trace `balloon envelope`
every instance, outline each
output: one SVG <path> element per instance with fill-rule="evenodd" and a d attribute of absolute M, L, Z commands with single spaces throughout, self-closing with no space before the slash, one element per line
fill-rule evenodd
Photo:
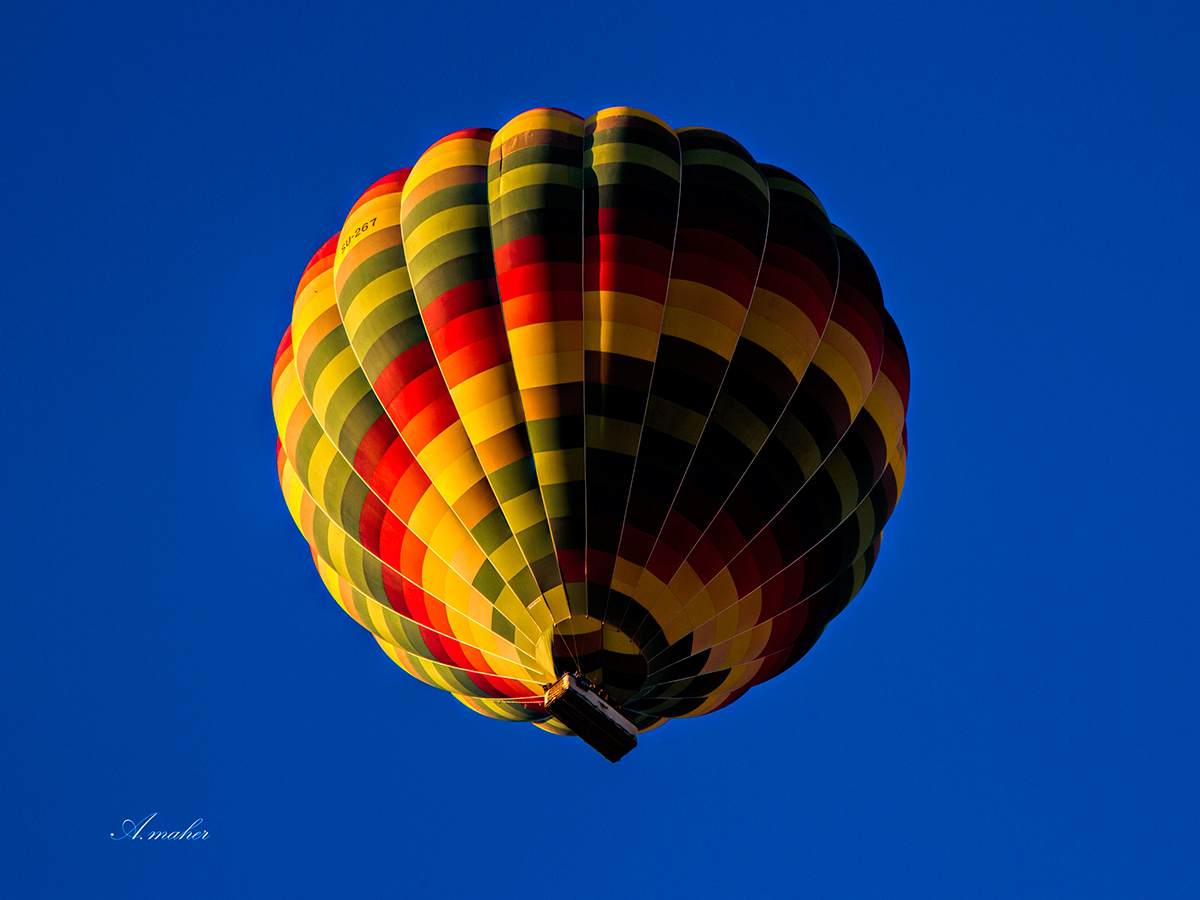
<path fill-rule="evenodd" d="M 457 131 L 434 144 L 415 163 L 372 184 L 304 270 L 272 374 L 279 474 L 285 498 L 330 593 L 403 669 L 484 714 L 569 733 L 542 705 L 545 687 L 569 671 L 599 686 L 639 729 L 721 708 L 798 660 L 867 580 L 904 479 L 909 362 L 866 254 L 829 220 L 811 189 L 787 171 L 758 163 L 732 137 L 704 128 L 673 129 L 642 110 L 613 107 L 585 119 L 558 109 L 531 109 L 499 128 Z"/>

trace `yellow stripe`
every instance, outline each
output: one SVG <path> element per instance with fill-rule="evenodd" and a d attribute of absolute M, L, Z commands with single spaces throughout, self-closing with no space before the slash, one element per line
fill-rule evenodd
<path fill-rule="evenodd" d="M 583 135 L 583 120 L 579 117 L 561 110 L 546 108 L 538 108 L 521 113 L 502 126 L 493 138 L 491 146 L 493 153 L 499 146 L 509 153 L 508 148 L 504 148 L 505 143 L 529 131 L 551 130 L 569 134 Z"/>
<path fill-rule="evenodd" d="M 293 328 L 293 344 L 298 345 L 304 333 L 311 328 L 315 319 L 334 305 L 333 292 L 333 276 L 331 270 L 326 270 L 312 280 L 297 297 L 293 310 L 292 322 Z"/>
<path fill-rule="evenodd" d="M 294 364 L 289 364 L 281 374 L 272 395 L 274 415 L 278 434 L 284 437 L 286 445 L 287 426 L 297 406 L 303 398 L 302 388 L 295 371 Z"/>
<path fill-rule="evenodd" d="M 468 441 L 460 423 L 455 423 L 423 449 L 418 460 L 432 480 L 435 487 L 450 505 L 454 506 L 484 475 L 481 464 L 475 451 Z M 449 461 L 439 468 L 437 463 L 441 460 Z"/>
<path fill-rule="evenodd" d="M 315 498 L 323 498 L 326 478 L 333 462 L 339 455 L 335 445 L 326 437 L 322 437 L 313 449 L 308 465 L 304 480 Z"/>
<path fill-rule="evenodd" d="M 515 534 L 519 534 L 528 528 L 545 521 L 546 517 L 540 492 L 536 487 L 513 499 L 501 504 L 505 516 Z"/>
<path fill-rule="evenodd" d="M 637 108 L 617 106 L 603 109 L 598 111 L 586 120 L 586 124 L 597 123 L 598 129 L 605 120 L 616 118 L 640 118 L 658 125 L 667 131 L 671 131 L 670 127 L 662 120 L 650 113 Z"/>
<path fill-rule="evenodd" d="M 507 331 L 509 347 L 514 363 L 547 355 L 555 355 L 563 361 L 564 381 L 577 380 L 582 377 L 583 362 L 582 357 L 584 324 L 581 320 L 532 324 Z"/>
<path fill-rule="evenodd" d="M 352 348 L 348 344 L 323 369 L 313 387 L 313 394 L 309 401 L 318 420 L 323 426 L 329 425 L 329 405 L 336 391 L 345 383 L 351 383 L 353 390 L 352 401 L 357 402 L 371 392 L 371 387 L 359 367 L 359 362 Z"/>
<path fill-rule="evenodd" d="M 832 319 L 827 325 L 817 352 L 818 357 L 824 349 L 834 350 L 850 366 L 856 388 L 853 395 L 857 402 L 853 409 L 860 408 L 874 380 L 871 361 L 866 351 L 853 334 Z M 852 396 L 847 390 L 848 385 L 838 378 L 839 384 L 847 394 L 848 398 Z M 822 367 L 827 373 L 834 374 L 822 363 Z"/>
<path fill-rule="evenodd" d="M 704 312 L 694 311 L 680 306 L 668 306 L 663 320 L 662 333 L 694 343 L 711 351 L 727 361 L 731 358 L 738 339 L 741 321 L 734 328 Z"/>
<path fill-rule="evenodd" d="M 885 374 L 881 368 L 868 399 L 868 409 L 876 409 L 871 404 L 872 395 L 875 402 L 887 408 L 887 415 L 873 413 L 876 421 L 889 423 L 889 430 L 884 432 L 892 439 L 898 437 L 905 418 L 906 411 L 901 397 L 895 386 Z"/>
<path fill-rule="evenodd" d="M 511 581 L 527 564 L 519 543 L 514 536 L 510 536 L 496 549 L 487 557 L 505 581 Z"/>
<path fill-rule="evenodd" d="M 491 142 L 469 137 L 458 137 L 431 147 L 424 152 L 413 167 L 402 193 L 402 205 L 407 205 L 407 199 L 414 189 L 434 174 L 449 168 L 486 165 Z"/>
<path fill-rule="evenodd" d="M 588 414 L 585 418 L 585 433 L 588 447 L 632 455 L 635 453 L 642 429 L 641 422 L 632 423 Z"/>
<path fill-rule="evenodd" d="M 754 186 L 765 198 L 769 198 L 770 191 L 757 167 L 730 152 L 713 148 L 698 148 L 686 150 L 683 154 L 684 166 L 707 165 L 735 171 Z M 693 130 L 707 131 L 708 129 L 681 128 L 676 131 L 677 136 Z"/>
<path fill-rule="evenodd" d="M 419 277 L 428 274 L 429 265 L 421 266 L 418 256 L 439 238 L 452 238 L 460 232 L 489 226 L 487 208 L 484 204 L 462 204 L 434 213 L 404 234 L 406 256 L 414 273 L 421 272 Z M 471 243 L 457 252 L 449 252 L 454 246 L 453 241 L 438 247 L 440 262 L 468 254 L 476 241 L 474 235 L 462 235 L 462 239 Z"/>
<path fill-rule="evenodd" d="M 585 166 L 592 169 L 612 164 L 634 164 L 643 165 L 657 170 L 677 181 L 680 176 L 680 161 L 678 157 L 665 155 L 652 147 L 621 141 L 605 141 L 603 131 L 598 128 L 593 145 L 585 151 Z"/>
<path fill-rule="evenodd" d="M 889 447 L 893 445 L 899 436 L 900 432 L 900 423 L 894 417 L 894 411 L 881 394 L 891 386 L 883 376 L 876 380 L 875 387 L 865 400 L 864 410 L 875 422 L 878 426 L 884 439 Z"/>
<path fill-rule="evenodd" d="M 814 355 L 812 363 L 822 370 L 836 385 L 844 396 L 851 416 L 856 415 L 864 401 L 863 385 L 858 372 L 833 346 L 822 342 Z"/>
<path fill-rule="evenodd" d="M 552 184 L 565 185 L 579 184 L 577 171 L 566 165 L 559 163 L 529 163 L 505 169 L 500 177 L 493 180 L 499 183 L 499 190 L 495 201 L 503 208 L 505 197 L 509 192 L 532 186 L 539 187 Z M 518 209 L 500 213 L 498 220 L 514 212 L 523 211 Z"/>
<path fill-rule="evenodd" d="M 467 409 L 467 403 L 458 403 L 461 421 L 476 446 L 489 439 L 508 431 L 516 425 L 525 421 L 520 402 L 519 394 L 506 392 L 503 396 L 489 402 Z M 493 384 L 481 383 L 476 377 L 470 380 L 479 388 L 487 387 L 488 391 L 480 390 L 480 394 L 491 393 L 497 388 L 502 380 L 497 378 Z M 477 395 L 467 390 L 462 390 L 463 399 L 475 400 Z M 456 402 L 460 399 L 456 396 Z"/>
<path fill-rule="evenodd" d="M 750 310 L 742 329 L 742 336 L 762 347 L 784 363 L 798 382 L 821 338 L 809 317 L 775 294 L 759 289 L 755 294 Z"/>
<path fill-rule="evenodd" d="M 543 486 L 582 481 L 584 477 L 584 454 L 582 448 L 567 449 L 538 452 L 534 454 L 536 468 L 539 475 L 539 481 Z"/>
<path fill-rule="evenodd" d="M 407 268 L 403 267 L 386 272 L 374 279 L 362 288 L 349 305 L 342 311 L 343 323 L 352 342 L 358 342 L 360 329 L 368 316 L 386 302 L 411 290 L 411 282 Z"/>

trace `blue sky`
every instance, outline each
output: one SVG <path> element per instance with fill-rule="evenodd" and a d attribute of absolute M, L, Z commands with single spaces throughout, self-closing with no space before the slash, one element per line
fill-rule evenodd
<path fill-rule="evenodd" d="M 252 0 L 178 11 L 161 4 L 23 7 L 0 38 L 4 232 L 11 272 L 5 303 L 5 632 L 1 802 L 9 826 L 0 850 L 0 890 L 9 897 L 328 896 L 380 890 L 401 896 L 923 896 L 1184 896 L 1197 888 L 1195 507 L 1196 241 L 1200 18 L 1190 5 L 743 3 L 709 14 L 695 4 L 294 4 L 287 12 Z M 557 105 L 585 115 L 612 104 L 644 107 L 674 126 L 710 125 L 805 180 L 872 258 L 912 359 L 909 477 L 870 583 L 801 663 L 721 713 L 660 728 L 616 767 L 574 741 L 484 719 L 400 672 L 324 592 L 277 490 L 269 393 L 271 362 L 302 267 L 368 185 L 456 128 L 499 125 L 526 108 Z M 210 840 L 177 844 L 111 842 L 123 819 L 150 815 L 178 829 L 203 816 Z"/>

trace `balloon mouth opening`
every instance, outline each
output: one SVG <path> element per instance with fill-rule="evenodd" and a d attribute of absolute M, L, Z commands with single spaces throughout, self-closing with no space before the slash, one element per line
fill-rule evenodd
<path fill-rule="evenodd" d="M 539 643 L 539 655 L 553 672 L 556 680 L 566 673 L 581 675 L 602 690 L 618 704 L 624 704 L 641 689 L 648 677 L 648 662 L 638 645 L 617 625 L 586 615 L 572 615 L 544 633 Z"/>

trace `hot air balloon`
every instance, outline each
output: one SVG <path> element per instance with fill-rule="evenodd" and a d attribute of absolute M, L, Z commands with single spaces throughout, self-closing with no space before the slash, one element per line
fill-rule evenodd
<path fill-rule="evenodd" d="M 731 137 L 707 128 L 673 128 L 642 110 L 611 107 L 586 119 L 559 109 L 531 109 L 499 128 L 458 130 L 433 144 L 416 162 L 373 183 L 305 267 L 275 362 L 272 385 L 281 489 L 328 591 L 402 669 L 485 715 L 582 737 L 614 761 L 664 720 L 713 713 L 794 664 L 864 585 L 904 482 L 908 358 L 870 262 L 851 237 L 832 225 L 812 190 L 784 169 L 758 163 Z"/>

